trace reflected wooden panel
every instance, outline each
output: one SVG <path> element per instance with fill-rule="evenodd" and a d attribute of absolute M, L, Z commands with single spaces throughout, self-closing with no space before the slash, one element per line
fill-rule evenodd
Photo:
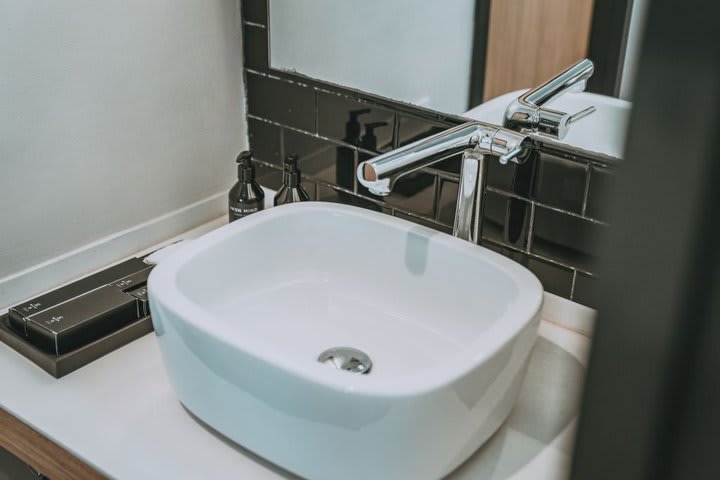
<path fill-rule="evenodd" d="M 484 90 L 483 99 L 487 100 L 511 91 L 535 86 L 587 55 L 594 0 L 491 0 Z"/>

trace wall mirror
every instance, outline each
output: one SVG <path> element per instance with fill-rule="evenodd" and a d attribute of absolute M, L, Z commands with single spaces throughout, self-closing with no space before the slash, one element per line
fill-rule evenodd
<path fill-rule="evenodd" d="M 475 0 L 365 0 L 361 2 L 339 2 L 335 0 L 269 0 L 270 67 L 441 112 L 500 123 L 504 106 L 518 90 L 534 87 L 582 58 L 590 58 L 595 64 L 595 72 L 586 91 L 627 99 L 630 95 L 646 0 Z M 603 98 L 609 105 L 624 106 L 616 119 L 605 122 L 618 129 L 609 136 L 622 137 L 629 112 L 629 103 Z M 614 148 L 585 142 L 580 147 L 618 157 L 622 156 L 623 138 L 614 138 Z M 481 117 L 474 117 L 472 108 L 486 103 Z M 579 104 L 565 107 L 583 109 L 589 101 L 583 97 Z M 494 99 L 497 106 L 493 110 L 489 101 Z"/>

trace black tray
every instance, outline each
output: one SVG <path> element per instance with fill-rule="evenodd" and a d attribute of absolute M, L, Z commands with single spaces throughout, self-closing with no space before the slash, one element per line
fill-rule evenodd
<path fill-rule="evenodd" d="M 25 337 L 17 333 L 10 325 L 7 315 L 1 315 L 0 320 L 0 340 L 56 378 L 60 378 L 105 355 L 153 331 L 151 317 L 147 316 L 128 325 L 108 335 L 70 352 L 58 355 L 48 353 L 27 342 Z"/>

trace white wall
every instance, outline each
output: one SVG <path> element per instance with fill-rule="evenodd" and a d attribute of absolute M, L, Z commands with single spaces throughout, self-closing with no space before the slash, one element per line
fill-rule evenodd
<path fill-rule="evenodd" d="M 0 2 L 0 164 L 2 168 L 0 191 L 0 298 L 3 278 L 79 247 L 228 189 L 235 176 L 234 157 L 246 142 L 240 17 L 237 0 L 7 0 Z M 205 217 L 219 216 L 224 208 L 218 200 Z M 172 222 L 174 230 L 191 227 L 178 218 Z"/>
<path fill-rule="evenodd" d="M 295 71 L 311 77 L 445 112 L 460 113 L 467 111 L 474 24 L 475 0 L 391 0 L 367 0 L 359 1 L 317 0 L 309 1 L 287 0 L 270 0 L 270 60 L 273 68 Z"/>

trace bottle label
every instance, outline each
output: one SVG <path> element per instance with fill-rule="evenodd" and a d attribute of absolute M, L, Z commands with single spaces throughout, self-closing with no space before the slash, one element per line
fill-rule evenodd
<path fill-rule="evenodd" d="M 230 222 L 244 217 L 253 213 L 255 213 L 261 210 L 261 208 L 259 205 L 249 206 L 240 204 L 238 205 L 230 205 L 229 208 Z"/>

